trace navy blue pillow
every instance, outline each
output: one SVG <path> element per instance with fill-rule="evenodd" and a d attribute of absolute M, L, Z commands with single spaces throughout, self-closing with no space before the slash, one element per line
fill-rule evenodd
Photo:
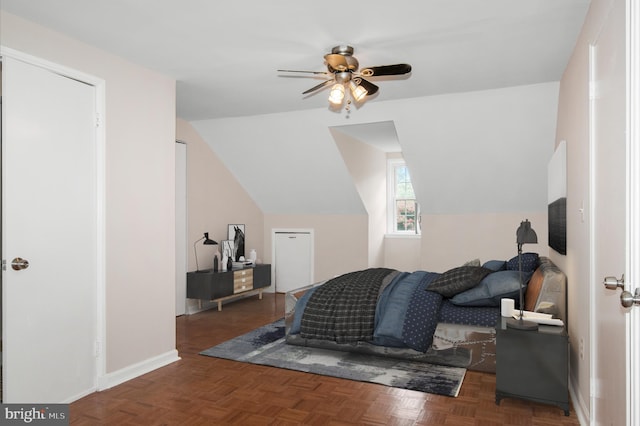
<path fill-rule="evenodd" d="M 533 273 L 537 268 L 539 264 L 539 255 L 536 253 L 527 252 L 529 253 L 522 253 L 522 272 L 529 272 Z M 518 255 L 508 260 L 506 270 L 512 270 L 517 271 L 519 270 L 518 263 Z"/>
<path fill-rule="evenodd" d="M 482 265 L 482 267 L 489 269 L 493 271 L 498 271 L 505 270 L 507 266 L 507 262 L 503 260 L 489 260 Z"/>
<path fill-rule="evenodd" d="M 484 306 L 499 307 L 502 298 L 511 298 L 515 300 L 519 300 L 520 283 L 519 271 L 504 270 L 495 272 L 488 275 L 482 280 L 478 286 L 464 292 L 458 294 L 450 299 L 451 303 L 460 306 Z M 523 282 L 525 287 L 532 275 L 530 272 L 523 272 Z"/>

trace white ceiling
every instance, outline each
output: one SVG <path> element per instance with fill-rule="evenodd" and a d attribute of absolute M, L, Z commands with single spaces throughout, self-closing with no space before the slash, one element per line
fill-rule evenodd
<path fill-rule="evenodd" d="M 404 79 L 371 80 L 380 86 L 380 92 L 367 102 L 372 102 L 521 85 L 560 80 L 589 5 L 589 0 L 399 0 L 393 2 L 374 0 L 361 4 L 344 5 L 303 0 L 236 0 L 228 2 L 205 0 L 1 0 L 0 6 L 3 10 L 43 25 L 177 79 L 177 115 L 187 120 L 194 120 L 264 114 L 327 107 L 327 89 L 304 97 L 301 92 L 321 82 L 313 78 L 278 74 L 277 68 L 324 71 L 323 56 L 335 45 L 350 44 L 362 67 L 410 62 L 414 71 Z"/>

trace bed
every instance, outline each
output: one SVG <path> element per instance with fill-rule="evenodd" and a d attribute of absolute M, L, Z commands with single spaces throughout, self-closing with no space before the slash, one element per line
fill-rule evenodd
<path fill-rule="evenodd" d="M 422 271 L 406 272 L 385 268 L 373 268 L 352 272 L 321 282 L 288 292 L 285 297 L 286 340 L 289 344 L 380 355 L 444 365 L 463 367 L 478 371 L 495 372 L 495 327 L 501 316 L 501 299 L 512 298 L 518 310 L 520 274 L 518 270 L 518 257 L 507 260 L 492 260 L 482 264 L 476 260 L 441 273 Z M 524 310 L 545 313 L 566 323 L 566 276 L 551 260 L 533 253 L 524 253 L 522 257 L 523 281 L 526 285 Z"/>

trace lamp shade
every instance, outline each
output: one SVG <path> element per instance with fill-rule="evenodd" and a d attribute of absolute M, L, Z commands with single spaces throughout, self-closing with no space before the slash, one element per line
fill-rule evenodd
<path fill-rule="evenodd" d="M 215 241 L 210 239 L 209 238 L 208 232 L 205 232 L 204 235 L 204 240 L 203 245 L 215 245 L 219 244 Z"/>
<path fill-rule="evenodd" d="M 517 244 L 538 243 L 537 235 L 531 227 L 531 223 L 526 218 L 520 225 L 516 232 Z"/>
<path fill-rule="evenodd" d="M 339 105 L 342 104 L 345 94 L 345 90 L 343 85 L 341 84 L 335 84 L 332 88 L 330 92 L 329 101 L 330 102 L 335 105 Z"/>
<path fill-rule="evenodd" d="M 357 84 L 353 81 L 350 81 L 349 85 L 353 96 L 355 100 L 359 102 L 360 101 L 366 96 L 368 92 L 367 91 L 362 85 Z"/>

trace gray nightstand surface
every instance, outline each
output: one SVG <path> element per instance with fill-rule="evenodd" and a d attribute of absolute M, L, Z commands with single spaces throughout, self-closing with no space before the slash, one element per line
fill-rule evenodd
<path fill-rule="evenodd" d="M 556 405 L 563 409 L 565 415 L 569 416 L 568 367 L 568 336 L 564 327 L 540 325 L 538 331 L 526 331 L 507 328 L 506 319 L 502 317 L 496 328 L 496 405 L 502 398 L 511 397 Z"/>

